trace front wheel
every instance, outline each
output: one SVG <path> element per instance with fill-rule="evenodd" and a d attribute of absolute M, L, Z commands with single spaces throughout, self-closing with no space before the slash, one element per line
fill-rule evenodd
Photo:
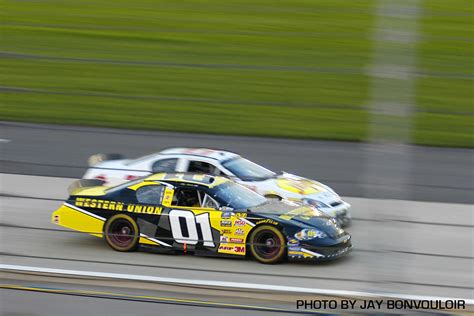
<path fill-rule="evenodd" d="M 249 246 L 252 254 L 256 260 L 262 263 L 270 264 L 274 264 L 280 262 L 285 257 L 286 245 L 285 238 L 281 231 L 277 228 L 273 226 L 266 225 L 262 225 L 257 227 L 253 230 L 249 239 L 250 241 Z"/>
<path fill-rule="evenodd" d="M 113 249 L 117 251 L 126 252 L 135 250 L 137 248 L 139 240 L 139 230 L 137 225 L 135 221 L 130 216 L 123 214 L 117 214 L 109 219 L 106 223 L 104 229 L 104 233 L 105 239 L 108 245 Z"/>

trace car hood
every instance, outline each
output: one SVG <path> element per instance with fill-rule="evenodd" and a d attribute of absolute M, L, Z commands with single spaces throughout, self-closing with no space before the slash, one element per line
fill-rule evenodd
<path fill-rule="evenodd" d="M 263 181 L 259 184 L 265 191 L 269 192 L 280 193 L 282 196 L 289 197 L 314 199 L 322 202 L 328 204 L 341 200 L 338 194 L 334 192 L 331 188 L 317 181 L 287 173 L 283 173 L 280 175 Z"/>
<path fill-rule="evenodd" d="M 325 233 L 330 237 L 334 239 L 338 238 L 346 232 L 330 217 L 315 208 L 297 203 L 284 200 L 282 201 L 278 201 L 272 202 L 249 209 L 250 212 L 258 216 L 269 218 L 283 224 L 283 225 L 288 224 L 302 228 L 315 228 Z"/>

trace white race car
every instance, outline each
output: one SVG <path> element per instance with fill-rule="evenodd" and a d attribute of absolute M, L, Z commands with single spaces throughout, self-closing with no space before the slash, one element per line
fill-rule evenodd
<path fill-rule="evenodd" d="M 351 205 L 342 200 L 340 196 L 329 187 L 319 182 L 284 172 L 276 173 L 246 159 L 235 153 L 227 151 L 203 148 L 170 148 L 160 152 L 134 159 L 126 159 L 118 154 L 97 154 L 90 157 L 89 162 L 90 167 L 84 175 L 84 179 L 99 179 L 105 181 L 105 185 L 115 185 L 153 173 L 166 172 L 183 172 L 202 173 L 226 176 L 268 198 L 281 199 L 302 202 L 316 207 L 327 214 L 337 219 L 340 224 L 344 226 L 350 224 L 351 216 L 349 210 Z"/>

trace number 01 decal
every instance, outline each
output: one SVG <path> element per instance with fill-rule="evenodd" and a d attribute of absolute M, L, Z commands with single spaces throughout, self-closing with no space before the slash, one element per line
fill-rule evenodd
<path fill-rule="evenodd" d="M 200 228 L 203 238 L 203 245 L 207 247 L 215 247 L 212 236 L 212 232 L 209 217 L 209 213 L 204 213 L 196 216 L 193 212 L 189 211 L 181 210 L 171 210 L 169 213 L 170 224 L 173 237 L 177 243 L 186 243 L 192 245 L 198 244 L 199 239 L 197 229 L 197 224 L 199 224 Z M 186 225 L 188 233 L 188 236 L 184 236 L 180 222 L 181 218 L 185 220 Z"/>

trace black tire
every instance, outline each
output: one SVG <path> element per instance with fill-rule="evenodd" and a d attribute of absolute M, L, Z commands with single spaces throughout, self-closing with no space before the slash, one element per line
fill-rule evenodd
<path fill-rule="evenodd" d="M 256 227 L 252 232 L 249 239 L 249 244 L 250 252 L 257 261 L 267 264 L 274 264 L 283 260 L 286 254 L 286 240 L 282 232 L 277 227 L 269 225 L 262 225 Z"/>
<path fill-rule="evenodd" d="M 134 219 L 127 215 L 123 214 L 118 214 L 113 216 L 105 223 L 104 230 L 104 237 L 108 245 L 113 249 L 117 251 L 124 252 L 128 252 L 136 250 L 138 246 L 139 240 L 139 229 L 137 224 Z"/>

